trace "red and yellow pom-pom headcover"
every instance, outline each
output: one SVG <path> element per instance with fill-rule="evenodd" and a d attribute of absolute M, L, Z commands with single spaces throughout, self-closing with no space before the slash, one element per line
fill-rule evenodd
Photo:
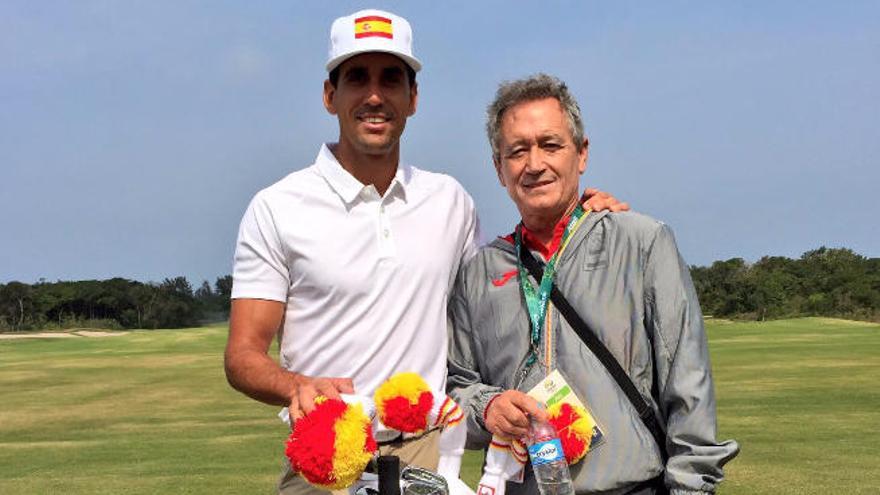
<path fill-rule="evenodd" d="M 285 451 L 293 469 L 301 473 L 308 482 L 321 488 L 335 490 L 346 488 L 355 482 L 360 476 L 377 448 L 372 432 L 370 419 L 365 415 L 360 404 L 349 405 L 340 400 L 325 400 L 319 402 L 311 413 L 296 421 L 287 443 Z"/>
<path fill-rule="evenodd" d="M 396 373 L 378 388 L 374 394 L 374 399 L 380 420 L 386 426 L 404 432 L 413 433 L 422 431 L 427 428 L 428 416 L 433 406 L 434 398 L 429 386 L 421 376 L 412 372 Z"/>
<path fill-rule="evenodd" d="M 548 408 L 547 413 L 549 417 L 549 421 L 557 431 L 568 464 L 574 464 L 584 457 L 590 446 L 593 434 L 594 423 L 590 418 L 585 409 L 579 406 L 562 402 L 558 402 Z"/>

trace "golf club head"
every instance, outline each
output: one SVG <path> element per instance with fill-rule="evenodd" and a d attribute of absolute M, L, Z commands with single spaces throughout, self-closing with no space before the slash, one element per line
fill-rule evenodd
<path fill-rule="evenodd" d="M 413 466 L 406 466 L 402 471 L 400 476 L 404 489 L 404 494 L 417 495 L 449 495 L 449 490 L 448 485 L 445 479 L 441 476 L 429 470 Z"/>

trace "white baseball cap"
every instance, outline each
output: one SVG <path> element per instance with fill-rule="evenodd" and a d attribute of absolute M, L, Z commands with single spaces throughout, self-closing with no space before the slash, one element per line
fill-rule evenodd
<path fill-rule="evenodd" d="M 374 9 L 359 11 L 348 16 L 337 18 L 331 26 L 330 39 L 329 58 L 325 68 L 330 72 L 350 57 L 363 53 L 372 52 L 382 52 L 396 55 L 407 63 L 417 73 L 421 68 L 421 62 L 413 56 L 412 47 L 412 28 L 407 20 L 391 13 Z"/>

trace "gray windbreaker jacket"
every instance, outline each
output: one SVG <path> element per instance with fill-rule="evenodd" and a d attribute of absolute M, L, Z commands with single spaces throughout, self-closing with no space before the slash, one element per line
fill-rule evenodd
<path fill-rule="evenodd" d="M 555 282 L 570 303 L 613 354 L 656 413 L 666 431 L 669 458 L 665 466 L 665 482 L 674 494 L 712 492 L 723 477 L 722 466 L 739 452 L 735 441 L 717 442 L 715 400 L 703 320 L 688 268 L 679 255 L 671 230 L 664 224 L 638 213 L 591 213 L 574 233 L 559 262 Z M 545 377 L 547 352 L 542 342 L 540 361 L 526 370 L 524 365 L 529 347 L 529 318 L 517 277 L 509 275 L 517 266 L 514 246 L 507 240 L 497 239 L 483 249 L 461 269 L 451 298 L 450 309 L 453 327 L 450 337 L 448 390 L 468 414 L 468 447 L 484 448 L 490 439 L 483 422 L 485 407 L 491 398 L 507 388 L 528 391 Z M 658 476 L 664 469 L 656 443 L 619 387 L 554 307 L 547 314 L 552 322 L 550 370 L 557 368 L 591 411 L 604 434 L 604 441 L 571 468 L 576 493 L 624 494 L 641 482 Z M 524 484 L 508 483 L 508 494 L 538 493 L 529 470 Z M 656 393 L 651 392 L 656 373 Z"/>

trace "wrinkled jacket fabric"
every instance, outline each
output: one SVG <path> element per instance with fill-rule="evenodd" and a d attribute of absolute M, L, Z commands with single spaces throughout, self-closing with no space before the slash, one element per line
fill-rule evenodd
<path fill-rule="evenodd" d="M 739 452 L 735 441 L 717 442 L 715 400 L 703 320 L 688 268 L 679 255 L 671 230 L 664 224 L 638 213 L 591 213 L 573 235 L 557 264 L 556 285 L 623 367 L 666 428 L 668 460 L 664 467 L 657 444 L 618 385 L 551 304 L 551 358 L 548 368 L 544 336 L 538 363 L 526 369 L 526 358 L 529 348 L 529 318 L 517 276 L 509 276 L 517 266 L 514 246 L 508 240 L 495 239 L 461 269 L 451 299 L 450 311 L 453 325 L 450 335 L 448 390 L 467 412 L 469 448 L 485 448 L 490 438 L 484 426 L 484 411 L 490 399 L 505 389 L 529 390 L 554 369 L 558 369 L 593 414 L 604 433 L 604 441 L 571 469 L 577 493 L 623 494 L 664 472 L 665 484 L 675 493 L 713 492 L 723 477 L 722 466 Z M 538 493 L 529 471 L 524 484 L 508 483 L 508 494 Z"/>

